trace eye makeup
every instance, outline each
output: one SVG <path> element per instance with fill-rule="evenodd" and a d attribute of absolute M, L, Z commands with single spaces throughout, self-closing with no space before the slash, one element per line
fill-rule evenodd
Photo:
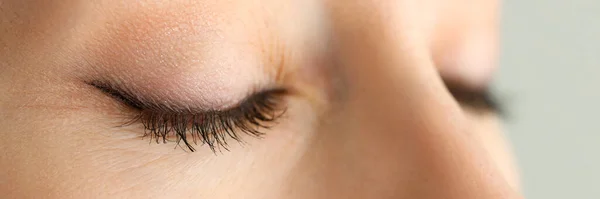
<path fill-rule="evenodd" d="M 131 108 L 136 112 L 135 116 L 123 125 L 129 125 L 137 123 L 143 124 L 144 130 L 144 136 L 157 143 L 166 143 L 172 141 L 176 142 L 178 146 L 183 146 L 191 151 L 196 151 L 193 145 L 206 145 L 213 151 L 224 149 L 228 151 L 228 140 L 243 142 L 240 132 L 255 137 L 259 137 L 263 135 L 262 131 L 269 128 L 284 114 L 286 109 L 283 98 L 288 91 L 280 88 L 264 90 L 252 93 L 235 106 L 220 110 L 203 110 L 186 107 L 186 108 L 146 101 L 142 98 L 124 89 L 113 85 L 96 81 L 87 83 Z"/>

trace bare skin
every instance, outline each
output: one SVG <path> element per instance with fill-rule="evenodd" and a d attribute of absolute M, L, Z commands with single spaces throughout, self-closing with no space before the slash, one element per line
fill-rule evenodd
<path fill-rule="evenodd" d="M 497 45 L 497 2 L 460 0 L 318 0 L 298 1 L 284 0 L 224 1 L 218 0 L 188 1 L 82 1 L 78 0 L 34 1 L 8 0 L 0 3 L 0 131 L 0 194 L 9 198 L 451 198 L 470 199 L 519 198 L 517 176 L 495 112 L 468 107 L 451 95 L 443 82 L 457 82 L 466 89 L 486 89 L 494 71 Z M 88 83 L 102 81 L 122 85 L 160 103 L 167 101 L 177 105 L 219 109 L 239 103 L 252 89 L 272 87 L 285 88 L 288 92 L 282 97 L 287 111 L 258 139 L 241 134 L 245 145 L 229 139 L 229 150 L 215 153 L 205 146 L 194 146 L 197 151 L 191 152 L 173 142 L 157 144 L 147 138 L 141 139 L 145 128 L 140 124 L 118 125 L 132 115 L 132 109 Z"/>

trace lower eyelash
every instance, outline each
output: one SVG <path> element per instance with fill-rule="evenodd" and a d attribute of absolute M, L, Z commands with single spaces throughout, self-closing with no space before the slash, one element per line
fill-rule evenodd
<path fill-rule="evenodd" d="M 175 141 L 179 147 L 182 142 L 191 152 L 197 151 L 192 145 L 208 145 L 213 152 L 223 149 L 228 150 L 228 139 L 232 139 L 239 142 L 244 142 L 238 133 L 248 134 L 254 137 L 261 137 L 265 134 L 260 130 L 270 128 L 276 120 L 284 114 L 285 110 L 281 104 L 281 90 L 275 90 L 266 92 L 259 93 L 247 99 L 238 106 L 234 108 L 222 111 L 211 111 L 199 113 L 187 113 L 183 112 L 173 113 L 149 110 L 141 110 L 139 114 L 131 121 L 126 124 L 132 124 L 140 121 L 144 127 L 144 137 L 149 137 L 157 143 L 170 141 L 169 136 L 175 136 Z"/>

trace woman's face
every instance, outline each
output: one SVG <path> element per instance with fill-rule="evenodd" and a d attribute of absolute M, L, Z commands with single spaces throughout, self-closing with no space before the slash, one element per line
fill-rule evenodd
<path fill-rule="evenodd" d="M 493 0 L 303 0 L 98 1 L 71 0 L 43 1 L 4 0 L 0 4 L 0 148 L 0 193 L 9 198 L 401 198 L 511 198 L 516 196 L 517 181 L 492 102 L 486 93 L 495 65 L 497 42 L 497 2 Z"/>

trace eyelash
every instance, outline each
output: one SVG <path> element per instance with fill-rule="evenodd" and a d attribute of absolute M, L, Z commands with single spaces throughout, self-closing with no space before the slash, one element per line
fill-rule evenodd
<path fill-rule="evenodd" d="M 192 152 L 196 150 L 191 143 L 198 145 L 198 141 L 202 145 L 207 145 L 213 152 L 223 149 L 228 150 L 228 139 L 232 139 L 239 142 L 244 142 L 238 133 L 244 133 L 251 136 L 260 138 L 264 134 L 259 130 L 270 128 L 275 121 L 285 113 L 285 109 L 281 108 L 281 95 L 286 91 L 282 90 L 272 90 L 270 91 L 258 93 L 245 100 L 236 107 L 222 111 L 210 111 L 199 113 L 171 113 L 160 111 L 142 110 L 129 124 L 140 122 L 144 125 L 144 137 L 149 137 L 158 143 L 162 140 L 163 143 L 167 143 L 169 135 L 175 135 L 177 145 L 180 146 L 181 142 Z"/>
<path fill-rule="evenodd" d="M 193 152 L 196 151 L 193 145 L 207 145 L 214 152 L 222 149 L 229 150 L 227 139 L 232 139 L 238 142 L 242 143 L 243 141 L 239 134 L 242 133 L 259 138 L 264 134 L 261 130 L 268 129 L 285 113 L 286 108 L 283 104 L 283 95 L 288 92 L 284 89 L 272 89 L 256 93 L 247 98 L 235 107 L 226 110 L 192 111 L 178 111 L 153 104 L 144 103 L 144 101 L 129 93 L 110 85 L 97 82 L 90 82 L 89 84 L 125 104 L 131 108 L 135 109 L 136 113 L 131 120 L 126 122 L 120 126 L 125 126 L 142 123 L 144 130 L 143 137 L 150 137 L 150 141 L 166 143 L 170 141 L 169 137 L 174 135 L 177 146 L 181 146 L 182 141 L 186 148 Z"/>
<path fill-rule="evenodd" d="M 448 83 L 446 86 L 452 95 L 458 102 L 475 110 L 480 111 L 490 111 L 498 114 L 505 117 L 506 112 L 503 103 L 493 92 L 488 89 L 480 90 L 476 90 L 460 89 L 455 85 Z"/>

